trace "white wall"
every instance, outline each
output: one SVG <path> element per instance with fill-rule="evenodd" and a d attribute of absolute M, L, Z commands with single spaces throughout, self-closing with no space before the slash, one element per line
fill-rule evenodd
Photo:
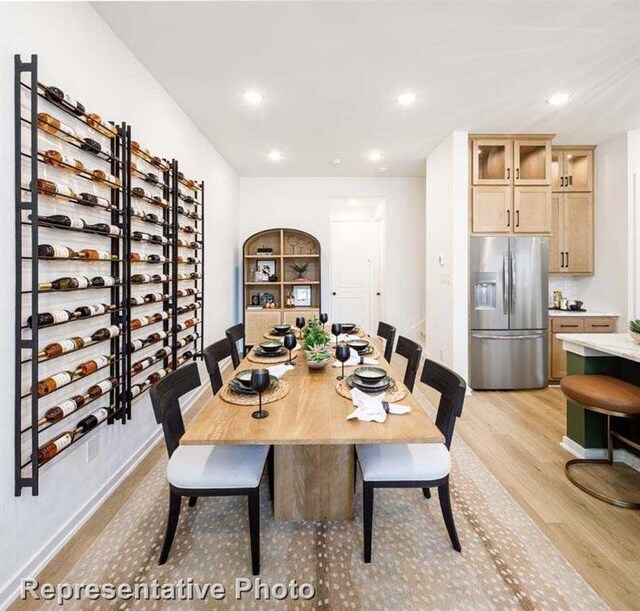
<path fill-rule="evenodd" d="M 468 368 L 468 133 L 456 130 L 428 155 L 426 163 L 426 349 L 428 357 L 451 367 L 466 379 Z"/>
<path fill-rule="evenodd" d="M 628 236 L 629 266 L 628 273 L 629 293 L 627 314 L 629 319 L 635 319 L 640 318 L 640 128 L 627 132 L 628 174 L 628 213 L 629 217 L 628 228 Z"/>
<path fill-rule="evenodd" d="M 30 574 L 76 525 L 86 506 L 99 501 L 118 470 L 138 454 L 158 432 L 147 397 L 135 403 L 133 421 L 126 426 L 103 427 L 94 434 L 99 437 L 99 455 L 90 466 L 86 464 L 84 446 L 81 442 L 63 458 L 41 471 L 41 495 L 33 498 L 28 491 L 20 498 L 13 497 L 13 372 L 14 318 L 13 287 L 14 279 L 13 184 L 13 55 L 20 52 L 26 60 L 33 53 L 39 54 L 40 80 L 59 86 L 106 118 L 130 123 L 135 131 L 135 138 L 159 155 L 178 158 L 186 175 L 206 181 L 206 220 L 205 336 L 210 340 L 219 337 L 234 318 L 234 268 L 237 262 L 236 205 L 238 180 L 234 172 L 168 95 L 86 3 L 7 4 L 1 3 L 1 115 L 2 149 L 0 190 L 4 220 L 0 225 L 0 270 L 4 283 L 0 305 L 0 342 L 6 353 L 4 367 L 0 368 L 0 387 L 3 391 L 2 422 L 0 429 L 0 604 L 12 592 L 17 576 Z"/>
<path fill-rule="evenodd" d="M 289 227 L 306 231 L 319 239 L 322 249 L 322 296 L 323 310 L 330 310 L 330 260 L 328 256 L 330 233 L 330 197 L 381 197 L 386 199 L 386 231 L 387 235 L 386 280 L 386 319 L 397 327 L 399 332 L 421 342 L 420 329 L 424 315 L 424 184 L 421 178 L 248 178 L 240 178 L 239 199 L 239 246 L 253 233 L 272 227 Z M 237 257 L 237 265 L 241 267 L 241 258 Z"/>

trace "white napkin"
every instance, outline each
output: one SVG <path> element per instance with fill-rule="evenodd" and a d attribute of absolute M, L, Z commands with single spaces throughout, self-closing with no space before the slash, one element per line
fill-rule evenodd
<path fill-rule="evenodd" d="M 363 362 L 361 362 L 361 358 L 356 349 L 350 348 L 350 358 L 344 363 L 345 367 L 355 366 L 364 364 L 369 365 L 375 365 L 379 364 L 379 361 L 371 357 L 364 357 Z M 333 367 L 341 367 L 342 364 L 336 360 L 333 365 Z"/>
<path fill-rule="evenodd" d="M 274 376 L 279 379 L 288 371 L 295 368 L 294 367 L 285 363 L 275 365 L 268 368 L 270 375 Z"/>
<path fill-rule="evenodd" d="M 361 421 L 373 421 L 383 423 L 386 421 L 387 415 L 382 403 L 385 393 L 381 393 L 374 395 L 370 395 L 363 392 L 356 388 L 351 390 L 351 395 L 353 404 L 356 408 L 347 416 L 347 420 L 356 418 Z M 389 403 L 389 413 L 399 415 L 406 414 L 411 412 L 411 406 Z"/>

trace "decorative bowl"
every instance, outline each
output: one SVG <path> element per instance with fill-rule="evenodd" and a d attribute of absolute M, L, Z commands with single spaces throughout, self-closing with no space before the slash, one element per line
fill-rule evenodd
<path fill-rule="evenodd" d="M 330 357 L 328 357 L 328 358 L 322 361 L 317 361 L 307 360 L 307 364 L 309 369 L 318 370 L 322 369 L 326 366 L 330 359 Z"/>
<path fill-rule="evenodd" d="M 259 344 L 260 348 L 266 353 L 270 353 L 279 351 L 282 347 L 282 342 L 274 340 L 269 340 Z"/>
<path fill-rule="evenodd" d="M 244 387 L 251 388 L 251 383 L 252 369 L 247 369 L 239 372 L 234 376 L 237 381 L 241 383 Z"/>
<path fill-rule="evenodd" d="M 630 337 L 636 344 L 640 344 L 640 333 L 639 333 L 629 330 L 628 333 Z"/>
<path fill-rule="evenodd" d="M 357 351 L 359 354 L 367 350 L 369 346 L 369 341 L 362 339 L 353 339 L 346 342 L 349 347 Z"/>
<path fill-rule="evenodd" d="M 357 324 L 353 323 L 341 323 L 341 326 L 342 332 L 346 333 L 350 333 L 355 330 Z"/>
<path fill-rule="evenodd" d="M 274 334 L 283 336 L 287 334 L 291 329 L 292 328 L 290 324 L 279 324 L 273 326 L 273 330 Z"/>
<path fill-rule="evenodd" d="M 371 366 L 367 366 L 363 367 L 359 367 L 355 369 L 354 374 L 358 380 L 365 384 L 376 384 L 382 381 L 387 376 L 387 372 L 383 368 Z"/>

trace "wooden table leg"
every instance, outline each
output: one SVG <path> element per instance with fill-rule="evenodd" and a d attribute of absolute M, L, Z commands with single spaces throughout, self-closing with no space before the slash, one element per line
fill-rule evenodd
<path fill-rule="evenodd" d="M 354 445 L 275 445 L 275 489 L 274 510 L 275 520 L 282 521 L 323 520 L 353 520 L 354 478 Z"/>

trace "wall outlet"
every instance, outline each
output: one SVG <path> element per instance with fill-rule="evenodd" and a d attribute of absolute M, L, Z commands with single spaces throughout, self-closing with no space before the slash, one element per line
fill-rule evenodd
<path fill-rule="evenodd" d="M 86 449 L 86 459 L 87 463 L 91 462 L 96 458 L 98 454 L 98 450 L 99 438 L 95 436 L 87 440 Z"/>

